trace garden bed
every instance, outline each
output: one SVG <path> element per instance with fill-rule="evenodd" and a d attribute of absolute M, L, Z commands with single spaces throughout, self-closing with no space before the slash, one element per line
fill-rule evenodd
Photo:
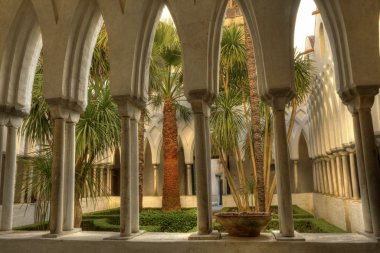
<path fill-rule="evenodd" d="M 177 212 L 163 212 L 159 209 L 144 209 L 140 214 L 140 229 L 150 232 L 193 232 L 197 230 L 197 216 L 195 207 L 188 209 L 183 209 Z M 120 229 L 119 225 L 120 223 L 120 208 L 86 214 L 84 215 L 81 227 L 85 231 L 111 231 L 118 232 Z M 309 213 L 297 206 L 293 206 L 293 214 L 295 230 L 302 233 L 343 233 L 343 230 L 328 223 L 322 219 L 316 219 Z M 268 231 L 279 229 L 279 224 L 277 207 L 271 207 L 271 211 L 273 215 L 273 219 L 268 225 L 266 229 Z M 48 230 L 47 222 L 43 224 L 34 224 L 15 228 L 15 230 Z M 213 225 L 215 230 L 223 231 L 223 227 L 213 219 Z M 235 208 L 224 208 L 220 211 L 233 211 Z"/>

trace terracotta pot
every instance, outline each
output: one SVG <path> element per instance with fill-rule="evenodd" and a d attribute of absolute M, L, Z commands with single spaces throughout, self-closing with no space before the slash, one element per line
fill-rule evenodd
<path fill-rule="evenodd" d="M 243 212 L 226 212 L 222 213 L 215 213 L 216 219 L 231 236 L 250 237 L 256 237 L 260 235 L 260 233 L 267 225 L 272 218 L 271 213 L 265 213 Z"/>

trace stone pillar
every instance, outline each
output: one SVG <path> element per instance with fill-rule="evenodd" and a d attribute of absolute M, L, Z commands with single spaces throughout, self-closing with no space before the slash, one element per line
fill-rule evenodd
<path fill-rule="evenodd" d="M 356 99 L 356 106 L 359 116 L 364 163 L 367 181 L 368 197 L 370 206 L 370 210 L 372 218 L 372 226 L 374 235 L 380 238 L 380 169 L 377 148 L 375 140 L 371 110 L 374 100 L 374 96 L 378 93 L 379 89 L 378 88 L 373 91 L 362 91 L 366 94 L 359 94 Z"/>
<path fill-rule="evenodd" d="M 65 166 L 65 173 L 64 192 L 65 190 L 64 199 L 64 217 L 63 230 L 69 231 L 74 229 L 74 214 L 75 192 L 75 166 L 76 138 L 75 134 L 76 124 L 79 119 L 79 114 L 75 114 L 71 112 L 70 116 L 66 123 L 66 143 Z"/>
<path fill-rule="evenodd" d="M 349 154 L 345 151 L 341 151 L 340 153 L 342 157 L 343 178 L 344 184 L 344 197 L 346 198 L 350 198 L 351 195 L 350 190 L 350 182 L 349 177 L 350 179 L 349 172 L 348 155 Z"/>
<path fill-rule="evenodd" d="M 338 194 L 337 183 L 337 174 L 335 164 L 335 156 L 333 155 L 329 155 L 329 159 L 331 171 L 332 180 L 333 194 L 335 196 L 339 195 Z"/>
<path fill-rule="evenodd" d="M 131 147 L 133 147 L 131 150 L 131 229 L 132 233 L 139 233 L 139 153 L 138 130 L 138 125 L 140 117 L 140 111 L 135 107 L 135 113 L 131 119 Z"/>
<path fill-rule="evenodd" d="M 333 189 L 332 176 L 330 164 L 329 159 L 328 157 L 325 157 L 324 160 L 325 165 L 327 174 L 328 183 L 329 187 L 329 192 L 327 192 L 331 195 L 335 194 L 334 193 Z"/>
<path fill-rule="evenodd" d="M 298 180 L 298 160 L 294 160 L 293 162 L 294 178 L 294 189 L 295 193 L 297 193 L 299 189 L 298 188 L 299 183 L 298 182 L 299 178 Z"/>
<path fill-rule="evenodd" d="M 347 150 L 349 154 L 350 169 L 351 175 L 351 181 L 353 198 L 354 200 L 358 200 L 360 198 L 358 180 L 357 171 L 356 167 L 355 154 L 355 150 L 352 148 L 347 148 Z"/>
<path fill-rule="evenodd" d="M 65 146 L 65 125 L 68 114 L 62 105 L 56 105 L 50 104 L 50 110 L 53 123 L 53 156 L 51 176 L 52 180 L 51 198 L 50 205 L 50 234 L 61 234 L 63 230 L 63 221 L 64 199 L 64 188 Z"/>
<path fill-rule="evenodd" d="M 210 181 L 210 167 L 209 163 L 212 162 L 208 159 L 209 147 L 209 140 L 207 139 L 209 130 L 208 128 L 208 124 L 206 124 L 207 116 L 209 113 L 209 105 L 201 99 L 190 100 L 192 108 L 194 121 L 195 145 L 195 166 L 197 171 L 197 175 L 196 179 L 197 183 L 197 204 L 198 210 L 197 215 L 198 231 L 198 235 L 207 235 L 212 233 L 211 218 L 211 212 L 210 214 L 211 206 L 210 198 L 211 192 L 209 191 Z"/>
<path fill-rule="evenodd" d="M 158 164 L 153 164 L 153 181 L 154 195 L 157 196 L 158 196 Z"/>
<path fill-rule="evenodd" d="M 136 103 L 131 101 L 129 97 L 122 96 L 120 97 L 114 97 L 115 102 L 118 104 L 118 108 L 121 119 L 121 142 L 120 155 L 121 159 L 120 164 L 120 223 L 120 237 L 126 237 L 130 236 L 132 232 L 138 232 L 139 205 L 138 204 L 138 183 L 139 179 L 138 174 L 138 145 L 137 126 L 140 113 Z"/>
<path fill-rule="evenodd" d="M 1 122 L 0 120 L 0 195 L 0 204 L 2 204 L 2 198 L 3 180 L 3 176 L 2 178 L 3 172 L 3 151 L 4 153 L 3 147 L 3 143 L 5 138 L 4 137 L 4 122 Z"/>
<path fill-rule="evenodd" d="M 351 111 L 353 119 L 354 134 L 355 140 L 355 148 L 357 157 L 358 173 L 360 187 L 360 191 L 362 207 L 363 218 L 364 228 L 365 232 L 369 233 L 373 233 L 371 213 L 368 194 L 367 181 L 365 168 L 363 150 L 362 146 L 361 129 L 358 112 L 352 107 L 348 107 Z"/>
<path fill-rule="evenodd" d="M 337 182 L 338 196 L 341 197 L 343 196 L 342 179 L 342 173 L 341 158 L 338 153 L 335 154 L 336 164 L 337 178 Z"/>
<path fill-rule="evenodd" d="M 317 181 L 315 168 L 315 164 L 314 160 L 312 164 L 313 178 L 313 191 L 315 192 L 319 191 L 317 189 Z"/>
<path fill-rule="evenodd" d="M 324 189 L 324 193 L 328 195 L 330 188 L 329 190 L 328 176 L 326 164 L 324 159 L 322 156 L 321 161 L 322 171 L 323 175 Z"/>
<path fill-rule="evenodd" d="M 324 194 L 325 192 L 325 187 L 323 175 L 322 166 L 322 161 L 320 157 L 318 160 L 318 169 L 319 173 L 320 189 L 320 193 Z"/>
<path fill-rule="evenodd" d="M 193 194 L 192 179 L 192 164 L 186 164 L 186 171 L 187 187 L 187 195 L 191 196 Z"/>
<path fill-rule="evenodd" d="M 6 153 L 5 162 L 3 186 L 2 207 L 0 231 L 7 231 L 12 230 L 13 216 L 14 196 L 15 192 L 16 172 L 16 158 L 17 156 L 16 151 L 17 129 L 21 126 L 22 120 L 21 118 L 17 117 L 10 116 L 10 117 L 6 125 L 7 127 L 7 136 Z"/>
<path fill-rule="evenodd" d="M 323 193 L 322 180 L 321 181 L 320 165 L 320 161 L 318 157 L 315 162 L 316 164 L 316 171 L 317 177 L 318 187 L 318 191 L 319 193 Z"/>
<path fill-rule="evenodd" d="M 292 210 L 292 200 L 290 182 L 289 157 L 289 154 L 286 136 L 285 113 L 285 106 L 288 100 L 280 97 L 278 98 L 274 97 L 273 100 L 274 136 L 275 140 L 275 162 L 276 174 L 277 188 L 278 204 L 280 224 L 280 232 L 282 236 L 287 237 L 294 237 L 294 228 Z"/>
<path fill-rule="evenodd" d="M 111 195 L 111 169 L 107 167 L 106 170 L 106 195 L 109 196 Z"/>

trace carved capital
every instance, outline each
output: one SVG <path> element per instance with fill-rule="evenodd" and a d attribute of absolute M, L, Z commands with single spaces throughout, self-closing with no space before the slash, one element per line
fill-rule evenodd
<path fill-rule="evenodd" d="M 346 101 L 348 105 L 348 108 L 352 114 L 357 113 L 358 110 L 371 110 L 371 109 L 373 105 L 375 96 L 378 94 L 380 88 L 371 86 L 370 87 L 366 87 L 362 86 L 364 87 L 357 87 L 353 90 L 353 94 L 352 98 L 348 101 Z"/>
<path fill-rule="evenodd" d="M 138 121 L 140 118 L 141 114 L 141 110 L 145 105 L 142 100 L 134 99 L 129 96 L 117 96 L 113 98 L 115 102 L 118 106 L 119 115 L 122 117 L 128 117 L 134 120 Z"/>

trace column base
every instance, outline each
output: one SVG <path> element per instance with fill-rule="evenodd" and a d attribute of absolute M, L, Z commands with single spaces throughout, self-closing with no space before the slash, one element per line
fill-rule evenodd
<path fill-rule="evenodd" d="M 102 239 L 105 240 L 130 240 L 141 235 L 145 233 L 147 231 L 141 230 L 139 232 L 135 233 L 131 233 L 131 235 L 127 236 L 120 236 L 120 234 L 118 235 L 113 236 Z"/>
<path fill-rule="evenodd" d="M 0 230 L 0 235 L 4 235 L 13 233 L 15 231 L 11 230 Z"/>
<path fill-rule="evenodd" d="M 210 234 L 202 235 L 197 234 L 199 233 L 194 233 L 190 235 L 188 239 L 191 240 L 220 240 L 221 238 L 221 233 L 219 231 L 215 230 L 213 230 Z"/>
<path fill-rule="evenodd" d="M 294 237 L 287 237 L 282 235 L 279 230 L 273 230 L 272 233 L 277 241 L 305 241 L 305 238 L 301 236 L 298 232 L 294 231 Z"/>
<path fill-rule="evenodd" d="M 49 234 L 42 235 L 43 238 L 60 238 L 60 237 L 76 233 L 80 232 L 83 230 L 80 228 L 75 228 L 71 230 L 65 230 L 58 234 L 53 234 L 49 233 Z"/>
<path fill-rule="evenodd" d="M 360 231 L 356 233 L 366 236 L 368 238 L 376 240 L 379 242 L 380 242 L 380 237 L 375 236 L 373 233 L 369 233 L 364 231 Z"/>

